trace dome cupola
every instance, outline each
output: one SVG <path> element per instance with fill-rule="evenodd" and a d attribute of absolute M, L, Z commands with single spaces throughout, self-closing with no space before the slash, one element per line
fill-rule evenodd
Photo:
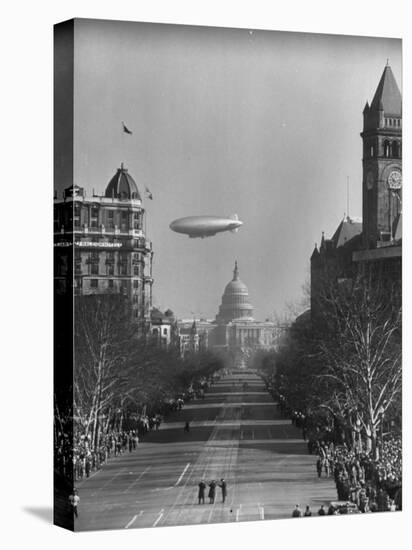
<path fill-rule="evenodd" d="M 216 320 L 219 322 L 229 322 L 236 319 L 253 320 L 253 307 L 249 301 L 249 297 L 248 290 L 245 284 L 240 280 L 238 266 L 236 260 L 233 275 L 233 279 L 226 285 L 219 310 Z"/>
<path fill-rule="evenodd" d="M 120 167 L 110 181 L 105 192 L 105 197 L 123 200 L 142 200 L 136 183 L 122 163 Z"/>

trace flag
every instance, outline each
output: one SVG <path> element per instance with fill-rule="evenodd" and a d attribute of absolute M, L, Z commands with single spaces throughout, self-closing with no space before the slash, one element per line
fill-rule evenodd
<path fill-rule="evenodd" d="M 153 200 L 153 196 L 149 189 L 148 189 L 146 185 L 145 188 L 146 196 L 151 200 Z"/>
<path fill-rule="evenodd" d="M 133 132 L 128 129 L 124 123 L 125 122 L 122 122 L 123 130 L 124 132 L 128 134 L 132 134 Z"/>

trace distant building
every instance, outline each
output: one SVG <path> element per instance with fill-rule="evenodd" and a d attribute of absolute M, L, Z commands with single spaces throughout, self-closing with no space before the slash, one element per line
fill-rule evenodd
<path fill-rule="evenodd" d="M 173 346 L 179 347 L 179 333 L 176 319 L 173 312 L 169 309 L 162 313 L 158 308 L 154 307 L 151 312 L 151 324 L 150 331 L 153 341 L 157 342 L 160 347 L 169 348 Z"/>
<path fill-rule="evenodd" d="M 240 280 L 238 266 L 236 261 L 232 280 L 226 285 L 216 319 L 216 328 L 210 335 L 210 344 L 216 349 L 225 350 L 231 359 L 233 365 L 245 365 L 255 352 L 261 350 L 267 350 L 276 348 L 279 335 L 277 325 L 272 322 L 255 320 L 253 316 L 253 307 L 249 298 L 248 287 Z"/>
<path fill-rule="evenodd" d="M 65 190 L 62 198 L 55 198 L 54 207 L 55 283 L 56 294 L 72 292 L 76 295 L 92 295 L 121 294 L 127 297 L 131 306 L 133 316 L 142 332 L 147 332 L 150 326 L 150 315 L 152 300 L 152 244 L 146 237 L 144 229 L 144 218 L 145 214 L 140 193 L 134 180 L 122 164 L 107 185 L 104 195 L 86 196 L 85 190 L 77 185 L 73 185 Z"/>
<path fill-rule="evenodd" d="M 196 325 L 196 321 L 194 319 L 188 326 L 187 323 L 181 322 L 179 324 L 179 343 L 181 356 L 184 357 L 192 353 L 196 353 L 200 351 L 200 336 Z"/>

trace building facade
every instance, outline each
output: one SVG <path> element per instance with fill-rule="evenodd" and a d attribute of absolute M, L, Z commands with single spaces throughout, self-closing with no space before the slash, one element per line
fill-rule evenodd
<path fill-rule="evenodd" d="M 267 350 L 276 348 L 279 334 L 277 327 L 273 322 L 255 320 L 253 316 L 253 307 L 250 301 L 248 289 L 240 278 L 237 262 L 235 262 L 232 280 L 226 285 L 219 310 L 214 323 L 215 327 L 209 334 L 209 347 L 222 351 L 229 357 L 232 366 L 244 366 L 257 351 Z"/>
<path fill-rule="evenodd" d="M 133 318 L 142 333 L 147 332 L 150 326 L 150 314 L 152 303 L 152 260 L 153 256 L 152 245 L 145 235 L 145 211 L 140 193 L 134 180 L 122 164 L 107 185 L 104 195 L 87 196 L 84 189 L 75 184 L 64 191 L 62 198 L 55 197 L 54 203 L 55 288 L 56 294 L 74 293 L 74 295 L 103 295 L 120 294 L 126 296 L 131 307 Z"/>
<path fill-rule="evenodd" d="M 361 134 L 363 148 L 362 165 L 363 169 L 362 184 L 362 200 L 363 220 L 353 220 L 348 217 L 343 220 L 331 239 L 322 238 L 320 247 L 315 246 L 311 259 L 311 312 L 313 321 L 319 312 L 319 295 L 322 290 L 325 279 L 341 281 L 351 280 L 358 275 L 367 273 L 384 283 L 396 288 L 396 293 L 401 303 L 402 249 L 402 98 L 391 68 L 386 65 L 371 103 L 366 103 L 363 113 L 363 130 Z"/>

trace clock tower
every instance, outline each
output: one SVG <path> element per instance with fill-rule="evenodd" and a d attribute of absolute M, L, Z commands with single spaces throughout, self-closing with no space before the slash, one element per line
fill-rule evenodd
<path fill-rule="evenodd" d="M 364 244 L 366 248 L 374 248 L 392 243 L 401 212 L 402 200 L 402 97 L 389 64 L 388 63 L 384 70 L 371 104 L 366 103 L 363 113 L 364 121 L 362 134 L 363 144 L 363 229 Z"/>

